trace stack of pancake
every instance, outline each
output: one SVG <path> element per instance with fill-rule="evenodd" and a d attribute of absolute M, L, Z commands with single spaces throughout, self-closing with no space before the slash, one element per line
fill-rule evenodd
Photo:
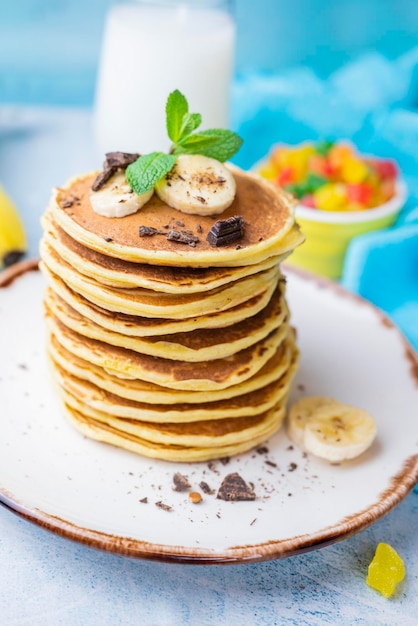
<path fill-rule="evenodd" d="M 43 219 L 44 234 L 41 243 L 41 268 L 48 280 L 45 302 L 49 354 L 54 382 L 70 420 L 84 435 L 151 457 L 174 461 L 197 461 L 230 456 L 261 444 L 279 428 L 285 416 L 286 402 L 297 365 L 298 355 L 285 297 L 285 284 L 279 265 L 303 239 L 294 221 L 292 201 L 286 195 L 258 177 L 233 168 L 238 190 L 233 204 L 217 217 L 184 214 L 164 204 L 156 195 L 137 213 L 120 218 L 107 218 L 93 212 L 90 202 L 91 186 L 97 173 L 80 176 L 55 191 Z M 225 223 L 238 218 L 242 228 L 239 239 L 207 240 L 208 233 Z"/>

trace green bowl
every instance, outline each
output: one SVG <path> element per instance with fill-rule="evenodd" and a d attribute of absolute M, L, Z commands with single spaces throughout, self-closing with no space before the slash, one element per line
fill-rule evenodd
<path fill-rule="evenodd" d="M 286 261 L 290 265 L 296 266 L 327 277 L 333 279 L 340 279 L 342 272 L 346 250 L 351 240 L 356 236 L 390 227 L 395 221 L 406 200 L 406 186 L 402 180 L 398 180 L 396 186 L 396 192 L 393 198 L 387 202 L 377 207 L 360 211 L 333 212 L 308 208 L 300 205 L 296 207 L 296 220 L 306 238 L 305 242 L 294 251 Z"/>

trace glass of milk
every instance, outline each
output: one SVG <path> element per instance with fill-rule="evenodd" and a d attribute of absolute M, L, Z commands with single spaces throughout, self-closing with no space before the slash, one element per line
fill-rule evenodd
<path fill-rule="evenodd" d="M 235 26 L 229 2 L 225 0 L 134 0 L 115 4 L 107 15 L 98 74 L 94 113 L 95 134 L 99 153 L 117 150 L 144 154 L 155 151 L 168 151 L 170 144 L 166 131 L 165 104 L 170 92 L 178 88 L 187 98 L 190 112 L 200 113 L 202 117 L 202 128 L 228 128 L 229 116 L 229 94 L 234 62 Z"/>

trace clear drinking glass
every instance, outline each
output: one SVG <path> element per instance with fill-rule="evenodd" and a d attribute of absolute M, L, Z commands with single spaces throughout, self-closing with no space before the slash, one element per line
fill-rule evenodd
<path fill-rule="evenodd" d="M 165 152 L 169 146 L 165 123 L 165 105 L 168 94 L 178 88 L 188 99 L 190 112 L 199 112 L 202 116 L 202 128 L 227 128 L 229 121 L 229 105 L 230 85 L 233 71 L 235 40 L 235 26 L 230 3 L 226 0 L 134 0 L 115 4 L 107 16 L 97 83 L 94 117 L 95 132 L 98 150 L 102 153 L 113 150 L 144 153 L 160 150 Z"/>

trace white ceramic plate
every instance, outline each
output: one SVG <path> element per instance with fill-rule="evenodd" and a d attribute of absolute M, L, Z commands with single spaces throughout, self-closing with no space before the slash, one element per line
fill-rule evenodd
<path fill-rule="evenodd" d="M 36 271 L 27 272 L 10 282 L 3 277 L 8 286 L 0 290 L 0 501 L 13 511 L 57 533 L 98 548 L 132 556 L 190 563 L 244 562 L 283 557 L 324 546 L 366 528 L 397 505 L 413 487 L 418 477 L 418 360 L 399 333 L 378 310 L 335 285 L 288 269 L 288 298 L 302 356 L 293 396 L 328 395 L 371 411 L 378 423 L 378 438 L 370 450 L 359 459 L 336 466 L 308 456 L 290 444 L 284 429 L 268 442 L 265 450 L 252 451 L 226 462 L 179 464 L 154 461 L 84 438 L 67 423 L 51 388 L 44 352 L 44 326 L 42 316 L 43 277 Z M 248 483 L 253 483 L 257 498 L 254 502 L 226 502 L 215 497 L 224 475 L 237 471 Z M 192 504 L 186 492 L 173 491 L 173 473 L 185 474 L 195 491 L 203 480 L 215 491 L 197 504 Z"/>

